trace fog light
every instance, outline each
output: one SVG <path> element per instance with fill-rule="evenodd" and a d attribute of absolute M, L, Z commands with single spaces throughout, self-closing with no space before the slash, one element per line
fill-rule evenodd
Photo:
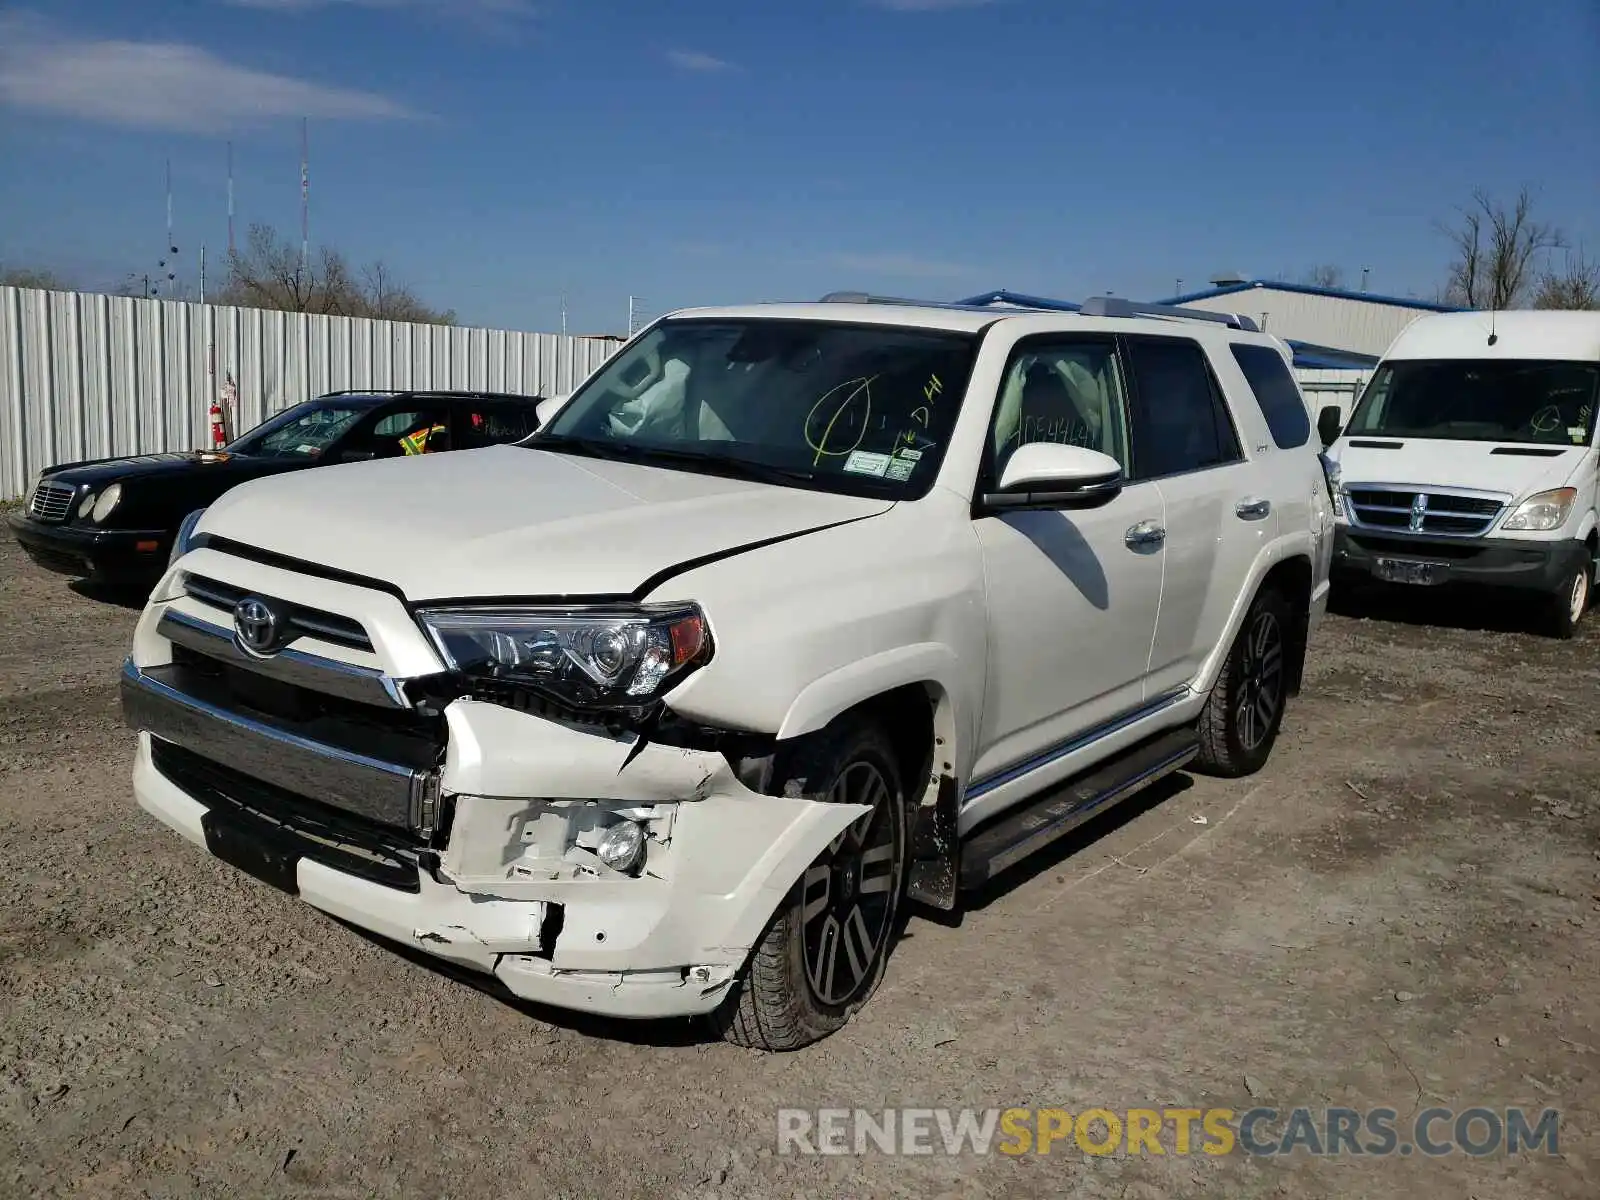
<path fill-rule="evenodd" d="M 638 865 L 643 855 L 645 839 L 644 827 L 636 822 L 624 819 L 606 829 L 598 844 L 597 853 L 602 862 L 612 869 L 621 872 L 630 871 Z"/>

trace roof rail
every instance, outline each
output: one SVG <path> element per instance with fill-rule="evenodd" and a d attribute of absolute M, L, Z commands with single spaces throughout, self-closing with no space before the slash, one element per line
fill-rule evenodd
<path fill-rule="evenodd" d="M 1084 301 L 1078 311 L 1086 316 L 1127 317 L 1143 316 L 1197 320 L 1221 324 L 1247 332 L 1261 332 L 1252 318 L 1237 314 L 1216 312 L 1194 308 L 1132 301 L 1116 297 L 1096 296 Z"/>
<path fill-rule="evenodd" d="M 848 291 L 831 292 L 821 298 L 822 303 L 875 304 L 908 306 L 945 309 L 970 310 L 981 307 L 965 302 L 953 302 L 884 296 L 862 292 Z"/>

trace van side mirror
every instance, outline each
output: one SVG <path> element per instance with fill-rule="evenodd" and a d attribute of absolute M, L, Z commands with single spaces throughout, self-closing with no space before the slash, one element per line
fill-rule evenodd
<path fill-rule="evenodd" d="M 1338 406 L 1330 405 L 1322 408 L 1319 413 L 1317 424 L 1318 433 L 1324 448 L 1332 445 L 1337 439 L 1342 431 L 1342 412 Z"/>

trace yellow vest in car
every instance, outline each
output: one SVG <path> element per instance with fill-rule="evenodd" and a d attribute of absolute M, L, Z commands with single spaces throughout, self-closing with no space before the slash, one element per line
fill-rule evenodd
<path fill-rule="evenodd" d="M 429 438 L 434 435 L 441 435 L 445 434 L 445 427 L 442 423 L 426 429 L 419 430 L 400 439 L 401 444 L 406 455 L 419 455 L 427 452 Z"/>

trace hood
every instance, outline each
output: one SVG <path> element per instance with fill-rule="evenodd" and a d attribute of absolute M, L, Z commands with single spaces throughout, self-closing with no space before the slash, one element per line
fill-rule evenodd
<path fill-rule="evenodd" d="M 1386 484 L 1461 488 L 1502 493 L 1513 497 L 1564 485 L 1583 461 L 1596 452 L 1590 447 L 1409 438 L 1364 437 L 1342 438 L 1329 450 L 1329 457 L 1340 465 L 1341 485 Z"/>
<path fill-rule="evenodd" d="M 733 550 L 888 511 L 893 502 L 834 494 L 621 462 L 597 460 L 509 445 L 423 457 L 333 466 L 289 477 L 256 481 L 232 490 L 208 510 L 198 531 L 395 585 L 411 600 L 630 595 L 662 571 Z"/>
<path fill-rule="evenodd" d="M 76 485 L 87 484 L 99 486 L 113 482 L 147 478 L 165 478 L 184 475 L 199 470 L 236 473 L 247 462 L 265 467 L 270 460 L 244 460 L 231 455 L 199 451 L 184 451 L 91 460 L 52 466 L 45 473 L 48 477 Z"/>

